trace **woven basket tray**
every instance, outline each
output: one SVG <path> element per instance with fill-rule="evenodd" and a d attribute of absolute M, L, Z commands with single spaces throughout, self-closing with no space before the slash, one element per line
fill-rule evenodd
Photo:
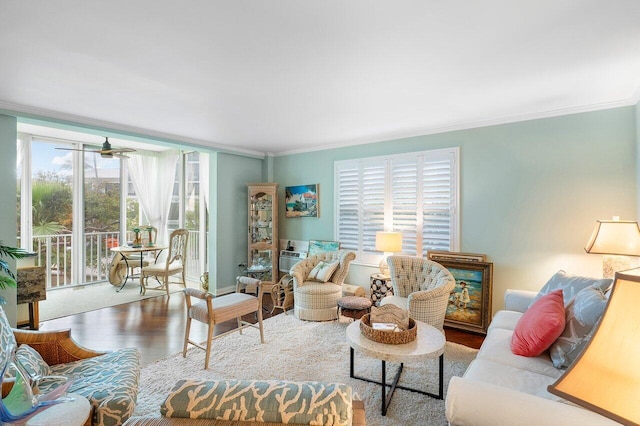
<path fill-rule="evenodd" d="M 361 318 L 360 327 L 361 333 L 367 338 L 378 343 L 389 344 L 403 344 L 411 342 L 415 340 L 417 335 L 417 325 L 413 319 L 409 318 L 409 330 L 397 332 L 395 331 L 389 331 L 373 329 L 370 323 L 370 314 L 366 314 Z"/>

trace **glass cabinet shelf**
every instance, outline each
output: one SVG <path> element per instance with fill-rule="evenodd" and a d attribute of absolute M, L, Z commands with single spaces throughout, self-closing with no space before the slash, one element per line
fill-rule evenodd
<path fill-rule="evenodd" d="M 271 287 L 278 281 L 278 260 L 277 205 L 277 183 L 256 183 L 248 185 L 248 260 L 245 273 L 249 276 L 262 280 L 266 291 L 270 291 Z"/>

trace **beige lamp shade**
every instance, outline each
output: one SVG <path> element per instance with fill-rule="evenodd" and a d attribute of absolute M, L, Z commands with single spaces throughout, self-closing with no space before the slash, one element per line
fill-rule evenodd
<path fill-rule="evenodd" d="M 393 253 L 402 251 L 402 233 L 398 232 L 376 232 L 376 242 L 375 246 L 376 250 L 384 252 L 383 257 L 379 265 L 379 269 L 383 275 L 388 276 L 389 274 L 389 269 L 387 261 L 388 255 Z"/>
<path fill-rule="evenodd" d="M 375 246 L 376 250 L 384 252 L 398 252 L 402 251 L 402 233 L 398 232 L 376 232 L 376 242 Z"/>
<path fill-rule="evenodd" d="M 640 425 L 640 404 L 638 404 L 638 391 L 640 387 L 640 310 L 637 305 L 640 298 L 640 271 L 636 269 L 631 271 L 617 272 L 611 296 L 597 329 L 584 351 L 569 369 L 552 385 L 548 387 L 548 391 L 625 425 Z"/>
<path fill-rule="evenodd" d="M 586 253 L 613 255 L 619 255 L 640 256 L 640 229 L 635 221 L 598 220 L 591 236 L 585 248 Z"/>

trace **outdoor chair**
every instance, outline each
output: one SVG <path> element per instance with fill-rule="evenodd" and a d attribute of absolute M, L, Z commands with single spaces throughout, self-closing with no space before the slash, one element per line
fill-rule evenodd
<path fill-rule="evenodd" d="M 169 278 L 176 275 L 180 276 L 179 284 L 186 288 L 185 272 L 186 266 L 186 252 L 189 233 L 186 229 L 177 229 L 170 233 L 168 254 L 166 260 L 150 265 L 143 267 L 141 273 L 140 281 L 142 294 L 146 293 L 147 288 L 154 290 L 165 290 L 169 297 L 169 286 L 170 282 Z M 160 282 L 160 286 L 149 287 L 149 277 L 154 277 Z"/>
<path fill-rule="evenodd" d="M 429 324 L 443 332 L 443 327 L 450 294 L 455 286 L 455 279 L 448 270 L 438 263 L 420 257 L 400 256 L 389 256 L 388 261 L 394 295 L 384 297 L 381 302 L 381 306 L 392 304 L 409 311 L 409 317 Z"/>

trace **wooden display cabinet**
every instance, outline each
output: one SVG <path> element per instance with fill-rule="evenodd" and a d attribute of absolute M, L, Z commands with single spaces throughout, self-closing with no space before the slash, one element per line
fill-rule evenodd
<path fill-rule="evenodd" d="M 246 271 L 248 276 L 262 280 L 265 292 L 270 292 L 273 285 L 279 281 L 278 262 L 279 258 L 278 241 L 278 216 L 277 189 L 278 183 L 253 183 L 248 185 L 248 261 Z"/>

